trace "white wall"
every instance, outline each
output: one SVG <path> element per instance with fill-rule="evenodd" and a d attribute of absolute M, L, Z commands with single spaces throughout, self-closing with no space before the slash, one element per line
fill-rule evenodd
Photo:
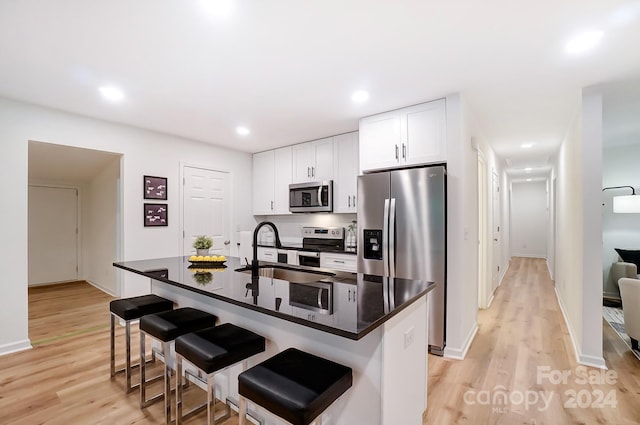
<path fill-rule="evenodd" d="M 477 330 L 478 296 L 478 288 L 477 277 L 478 273 L 477 260 L 478 251 L 477 242 L 478 238 L 477 155 L 471 144 L 472 128 L 472 118 L 466 101 L 462 95 L 457 94 L 446 97 L 447 119 L 447 284 L 446 342 L 445 356 L 455 358 L 464 358 Z"/>
<path fill-rule="evenodd" d="M 521 257 L 546 258 L 547 244 L 547 231 L 548 221 L 546 181 L 534 181 L 530 182 L 513 182 L 511 189 L 511 255 Z"/>
<path fill-rule="evenodd" d="M 640 214 L 614 214 L 612 210 L 612 198 L 616 195 L 626 195 L 631 194 L 631 189 L 608 190 L 602 193 L 603 210 L 603 248 L 602 252 L 603 274 L 603 285 L 604 293 L 609 296 L 619 298 L 620 294 L 610 275 L 610 269 L 613 262 L 619 261 L 615 248 L 630 249 L 635 250 L 640 249 Z M 637 163 L 640 156 L 640 140 L 630 145 L 605 148 L 603 152 L 603 168 L 602 173 L 603 187 L 622 186 L 632 186 L 636 189 L 636 193 L 640 193 L 640 168 Z"/>
<path fill-rule="evenodd" d="M 602 96 L 598 87 L 583 89 L 582 113 L 571 128 L 561 146 L 553 176 L 557 177 L 557 205 L 556 286 L 557 295 L 567 322 L 579 363 L 601 367 L 605 365 L 602 353 L 602 326 L 601 317 L 602 285 L 601 281 L 602 271 L 601 253 L 602 239 L 601 209 L 602 157 Z"/>
<path fill-rule="evenodd" d="M 118 295 L 116 268 L 111 264 L 116 261 L 117 245 L 118 185 L 120 170 L 120 158 L 113 161 L 94 178 L 86 187 L 83 198 L 82 249 L 82 275 L 84 279 L 113 295 Z"/>
<path fill-rule="evenodd" d="M 27 221 L 28 140 L 32 140 L 119 153 L 124 155 L 121 192 L 122 218 L 122 259 L 130 260 L 157 257 L 181 255 L 181 244 L 179 200 L 180 192 L 180 162 L 205 165 L 231 173 L 231 207 L 234 212 L 231 228 L 237 230 L 252 229 L 256 222 L 250 214 L 252 176 L 251 155 L 177 137 L 93 119 L 17 102 L 0 99 L 0 145 L 4 149 L 0 160 L 0 176 L 8 183 L 0 188 L 0 197 L 3 201 L 3 218 L 0 222 L 0 234 L 4 243 L 0 249 L 0 266 L 4 271 L 3 296 L 0 300 L 0 323 L 13 323 L 0 329 L 0 354 L 29 347 L 27 324 Z M 142 218 L 142 178 L 144 174 L 168 177 L 169 226 L 164 228 L 144 228 Z M 122 273 L 122 296 L 129 296 L 144 292 L 148 289 L 148 280 L 129 273 Z M 232 232 L 231 237 L 234 247 L 238 232 Z"/>

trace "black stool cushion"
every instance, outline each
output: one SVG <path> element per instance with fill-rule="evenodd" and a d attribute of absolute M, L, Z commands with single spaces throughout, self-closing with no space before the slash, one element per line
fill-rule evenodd
<path fill-rule="evenodd" d="M 177 338 L 175 342 L 175 351 L 203 371 L 208 374 L 244 360 L 265 350 L 265 338 L 250 331 L 229 323 L 225 323 L 219 326 L 183 335 Z"/>
<path fill-rule="evenodd" d="M 247 398 L 294 425 L 306 425 L 310 423 L 327 408 L 352 385 L 352 369 L 336 363 L 293 348 L 289 348 L 239 375 L 239 394 Z"/>
<path fill-rule="evenodd" d="M 214 326 L 216 320 L 216 316 L 190 307 L 186 307 L 169 311 L 143 316 L 140 320 L 140 329 L 150 335 L 164 342 L 171 341 L 181 335 Z"/>
<path fill-rule="evenodd" d="M 152 294 L 140 296 L 116 300 L 110 302 L 110 311 L 124 320 L 134 320 L 146 315 L 171 310 L 173 309 L 173 301 Z"/>

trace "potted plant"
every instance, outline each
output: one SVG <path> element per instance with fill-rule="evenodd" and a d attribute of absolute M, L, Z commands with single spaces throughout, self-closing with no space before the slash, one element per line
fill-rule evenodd
<path fill-rule="evenodd" d="M 213 239 L 205 235 L 197 236 L 192 245 L 196 250 L 198 256 L 205 256 L 209 254 L 209 250 L 213 244 Z"/>

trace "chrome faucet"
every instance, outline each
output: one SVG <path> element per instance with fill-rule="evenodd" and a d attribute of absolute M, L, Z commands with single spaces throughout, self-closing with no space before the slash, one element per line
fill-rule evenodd
<path fill-rule="evenodd" d="M 258 278 L 258 269 L 259 263 L 257 257 L 257 247 L 258 243 L 257 240 L 259 231 L 263 226 L 267 225 L 271 227 L 275 235 L 275 242 L 276 248 L 281 248 L 281 242 L 279 237 L 279 233 L 275 224 L 269 221 L 263 221 L 257 225 L 254 231 L 253 238 L 253 248 L 252 271 L 252 278 Z"/>

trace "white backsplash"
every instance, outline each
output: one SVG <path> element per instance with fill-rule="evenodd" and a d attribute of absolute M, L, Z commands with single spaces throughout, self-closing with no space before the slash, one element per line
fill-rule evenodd
<path fill-rule="evenodd" d="M 342 227 L 346 229 L 358 216 L 354 214 L 308 213 L 310 214 L 300 214 L 269 216 L 255 216 L 257 222 L 263 221 L 271 221 L 277 226 L 281 242 L 286 243 L 302 243 L 302 227 Z M 265 226 L 259 235 L 259 241 L 263 242 L 261 238 L 264 234 L 264 242 L 268 243 L 269 240 L 273 241 L 273 236 L 268 236 L 271 232 Z"/>

